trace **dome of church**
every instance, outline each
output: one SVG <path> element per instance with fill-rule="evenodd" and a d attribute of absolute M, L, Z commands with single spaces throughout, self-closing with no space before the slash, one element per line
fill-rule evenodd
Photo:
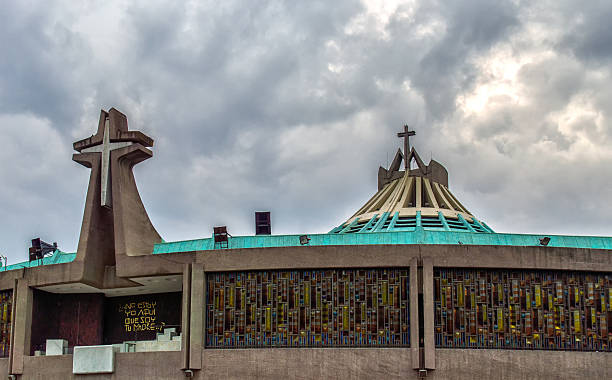
<path fill-rule="evenodd" d="M 432 160 L 425 166 L 414 147 L 406 157 L 399 149 L 389 169 L 379 168 L 377 193 L 346 221 L 329 232 L 339 234 L 396 231 L 416 231 L 419 227 L 426 230 L 447 231 L 460 231 L 476 233 L 494 233 L 494 231 L 483 222 L 477 219 L 451 192 L 448 187 L 448 174 L 446 168 L 436 161 Z M 417 168 L 409 169 L 411 161 L 416 161 Z M 405 170 L 399 170 L 401 162 L 404 161 Z"/>

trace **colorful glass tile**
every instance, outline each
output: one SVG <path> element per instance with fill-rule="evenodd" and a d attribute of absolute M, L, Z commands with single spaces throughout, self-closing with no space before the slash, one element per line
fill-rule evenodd
<path fill-rule="evenodd" d="M 408 269 L 371 269 L 339 270 L 328 270 L 228 272 L 207 273 L 206 326 L 205 347 L 216 348 L 267 347 L 357 347 L 366 346 L 389 347 L 410 347 L 409 308 L 409 288 Z"/>
<path fill-rule="evenodd" d="M 12 310 L 13 294 L 12 290 L 8 290 L 0 292 L 0 357 L 9 357 L 10 345 L 11 317 Z"/>
<path fill-rule="evenodd" d="M 500 348 L 599 351 L 612 351 L 612 331 L 608 325 L 612 317 L 612 274 L 556 271 L 524 271 L 435 268 L 434 272 L 435 338 L 436 348 Z M 472 302 L 472 294 L 478 295 Z"/>

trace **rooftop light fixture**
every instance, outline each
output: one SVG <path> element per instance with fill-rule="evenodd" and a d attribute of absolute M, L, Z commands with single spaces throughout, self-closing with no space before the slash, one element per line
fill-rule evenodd
<path fill-rule="evenodd" d="M 308 235 L 303 235 L 299 236 L 300 245 L 307 245 L 311 239 L 311 238 L 308 237 Z"/>
<path fill-rule="evenodd" d="M 32 245 L 29 249 L 29 260 L 32 261 L 42 259 L 46 254 L 54 252 L 57 248 L 57 243 L 50 244 L 43 241 L 39 238 L 34 238 L 36 239 L 32 239 Z"/>
<path fill-rule="evenodd" d="M 549 238 L 551 237 L 544 237 L 539 239 L 540 245 L 545 246 L 547 246 L 549 243 L 551 239 Z"/>
<path fill-rule="evenodd" d="M 228 248 L 229 244 L 229 239 L 227 238 L 232 236 L 227 232 L 227 227 L 225 226 L 220 226 L 218 227 L 214 227 L 213 230 L 213 234 L 215 246 L 215 249 L 218 243 L 221 248 Z"/>

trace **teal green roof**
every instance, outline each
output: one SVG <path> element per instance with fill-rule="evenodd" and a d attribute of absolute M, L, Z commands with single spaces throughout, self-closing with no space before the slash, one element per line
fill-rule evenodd
<path fill-rule="evenodd" d="M 461 245 L 526 246 L 539 246 L 541 237 L 550 237 L 549 247 L 605 249 L 612 250 L 612 237 L 580 236 L 520 234 L 490 233 L 476 233 L 464 231 L 429 230 L 422 227 L 415 227 L 413 231 L 391 231 L 343 234 L 333 233 L 307 235 L 310 239 L 308 246 L 372 245 L 393 244 L 427 244 L 436 245 L 440 244 Z M 229 249 L 256 248 L 287 247 L 300 246 L 300 235 L 259 235 L 255 236 L 237 236 L 229 238 Z M 153 254 L 163 254 L 212 250 L 222 248 L 215 245 L 213 238 L 200 239 L 174 242 L 163 242 L 155 245 Z M 77 253 L 67 253 L 57 250 L 52 255 L 39 261 L 25 262 L 6 266 L 2 271 L 40 266 L 73 262 Z"/>
<path fill-rule="evenodd" d="M 11 270 L 23 268 L 29 268 L 44 265 L 58 264 L 71 262 L 76 258 L 76 253 L 66 253 L 59 250 L 55 250 L 53 254 L 40 260 L 30 261 L 9 265 L 7 267 L 0 269 L 3 271 L 7 270 Z"/>
<path fill-rule="evenodd" d="M 374 214 L 371 218 L 363 219 L 358 218 L 354 219 L 350 223 L 346 222 L 330 231 L 331 234 L 373 233 L 374 232 L 415 232 L 417 228 L 421 228 L 427 231 L 449 231 L 479 233 L 495 233 L 489 226 L 473 217 L 470 221 L 466 220 L 461 214 L 457 214 L 457 218 L 447 218 L 441 211 L 435 216 L 422 216 L 420 211 L 417 211 L 414 216 L 399 216 L 399 211 L 393 213 L 385 212 Z"/>
<path fill-rule="evenodd" d="M 309 234 L 309 246 L 364 245 L 395 244 L 451 244 L 513 246 L 540 246 L 540 239 L 546 236 L 550 237 L 549 247 L 587 248 L 600 249 L 612 249 L 612 237 L 573 236 L 489 233 L 482 233 L 447 231 L 433 231 L 424 229 L 420 227 L 412 231 L 399 231 L 341 234 L 334 233 L 320 234 Z M 259 235 L 257 236 L 237 236 L 229 238 L 229 249 L 249 248 L 282 247 L 300 246 L 300 235 Z M 215 245 L 212 238 L 155 244 L 153 254 L 160 254 L 212 250 L 222 248 Z"/>

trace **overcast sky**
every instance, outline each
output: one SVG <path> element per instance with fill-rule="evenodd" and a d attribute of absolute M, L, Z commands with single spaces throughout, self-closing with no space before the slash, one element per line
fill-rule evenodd
<path fill-rule="evenodd" d="M 395 135 L 406 122 L 418 132 L 412 141 L 426 162 L 432 157 L 448 168 L 450 189 L 474 215 L 499 232 L 596 235 L 612 236 L 612 1 L 375 1 L 185 1 L 64 1 L 1 1 L 0 19 L 0 250 L 12 263 L 26 260 L 30 238 L 39 236 L 71 253 L 76 250 L 90 170 L 71 160 L 73 142 L 95 133 L 100 110 L 114 107 L 127 115 L 130 129 L 140 130 L 155 139 L 154 158 L 135 166 L 135 177 L 151 220 L 166 241 L 210 237 L 213 225 L 226 225 L 232 235 L 254 234 L 254 210 L 271 210 L 274 234 L 326 232 L 343 222 L 375 192 L 378 165 L 386 165 L 402 142 Z"/>

